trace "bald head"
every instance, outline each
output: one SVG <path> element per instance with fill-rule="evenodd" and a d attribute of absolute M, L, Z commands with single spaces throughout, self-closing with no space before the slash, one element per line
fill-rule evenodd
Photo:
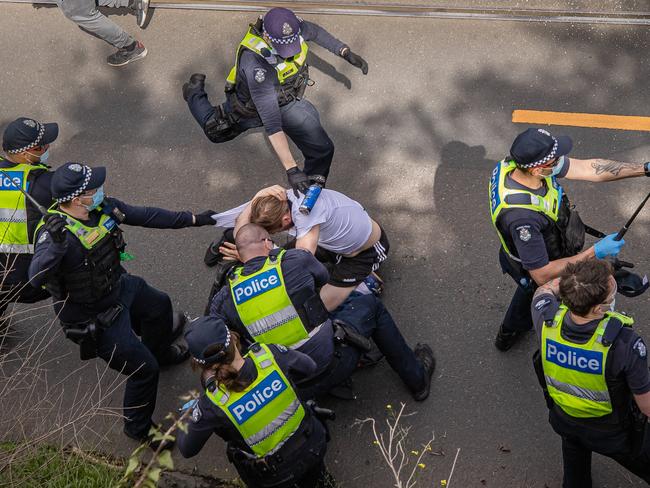
<path fill-rule="evenodd" d="M 270 239 L 269 234 L 264 228 L 256 224 L 249 223 L 241 227 L 237 233 L 235 240 L 235 244 L 239 253 L 241 259 L 244 263 L 255 257 L 262 256 L 268 256 L 272 246 L 270 241 L 265 240 Z"/>

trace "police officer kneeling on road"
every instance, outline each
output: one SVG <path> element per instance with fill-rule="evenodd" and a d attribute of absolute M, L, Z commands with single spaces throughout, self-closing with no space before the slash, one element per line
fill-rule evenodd
<path fill-rule="evenodd" d="M 568 198 L 558 179 L 563 178 L 596 182 L 610 181 L 650 174 L 647 163 L 629 163 L 599 159 L 580 160 L 566 157 L 573 145 L 569 137 L 555 137 L 542 129 L 530 128 L 517 136 L 510 150 L 510 156 L 499 162 L 494 169 L 490 183 L 490 205 L 492 221 L 501 242 L 499 257 L 502 270 L 513 278 L 517 287 L 497 335 L 494 346 L 505 352 L 512 346 L 521 333 L 531 328 L 530 303 L 536 287 L 560 275 L 567 264 L 588 258 L 601 258 L 617 255 L 625 242 L 614 240 L 615 234 L 605 235 L 584 225 L 576 211 L 572 209 Z M 602 239 L 584 251 L 585 230 Z"/>
<path fill-rule="evenodd" d="M 257 224 L 247 224 L 238 229 L 235 245 L 244 264 L 233 269 L 228 278 L 228 286 L 224 286 L 213 299 L 210 314 L 223 318 L 231 329 L 235 330 L 247 341 L 280 344 L 308 355 L 318 364 L 312 378 L 300 378 L 298 386 L 306 396 L 318 396 L 330 391 L 347 380 L 355 370 L 362 355 L 372 349 L 371 337 L 391 366 L 404 382 L 417 402 L 428 398 L 435 361 L 430 346 L 419 343 L 413 351 L 407 344 L 389 313 L 378 298 L 369 291 L 365 297 L 356 292 L 333 313 L 334 323 L 330 319 L 317 289 L 328 282 L 327 269 L 309 252 L 303 249 L 275 249 L 267 231 Z"/>
<path fill-rule="evenodd" d="M 107 169 L 78 163 L 67 163 L 55 171 L 52 180 L 52 195 L 57 201 L 37 228 L 35 252 L 28 272 L 34 286 L 44 285 L 54 298 L 54 308 L 68 337 L 80 345 L 81 359 L 88 359 L 98 356 L 108 363 L 109 367 L 129 376 L 126 382 L 124 400 L 125 434 L 139 441 L 149 440 L 148 435 L 156 402 L 159 366 L 179 363 L 188 357 L 187 346 L 171 343 L 183 332 L 184 316 L 174 317 L 171 301 L 168 295 L 150 286 L 141 278 L 129 274 L 121 267 L 121 260 L 132 258 L 126 253 L 121 224 L 155 228 L 179 228 L 214 224 L 211 210 L 195 215 L 187 211 L 176 212 L 150 207 L 135 207 L 104 195 L 103 187 Z"/>
<path fill-rule="evenodd" d="M 212 142 L 219 143 L 229 141 L 248 129 L 264 126 L 272 146 L 286 171 L 289 182 L 294 190 L 305 193 L 311 181 L 324 187 L 334 153 L 334 145 L 321 125 L 319 113 L 313 105 L 302 97 L 309 80 L 307 61 L 308 41 L 313 41 L 368 74 L 368 66 L 365 60 L 351 51 L 349 47 L 316 24 L 300 19 L 290 10 L 283 8 L 273 8 L 251 26 L 237 49 L 235 64 L 227 78 L 226 89 L 226 102 L 222 105 L 212 106 L 205 91 L 205 74 L 193 74 L 183 88 L 183 94 L 192 114 Z M 290 151 L 287 136 L 298 146 L 304 157 L 304 172 L 299 169 Z"/>
<path fill-rule="evenodd" d="M 205 394 L 183 407 L 193 409 L 187 432 L 178 431 L 178 447 L 184 458 L 197 455 L 214 432 L 228 443 L 227 457 L 235 466 L 242 480 L 248 487 L 305 488 L 315 487 L 329 478 L 324 463 L 328 437 L 326 428 L 317 416 L 329 413 L 329 418 L 333 418 L 333 413 L 302 402 L 298 397 L 291 381 L 294 375 L 309 376 L 316 368 L 314 361 L 300 352 L 289 350 L 281 346 L 254 344 L 247 354 L 243 354 L 237 333 L 230 331 L 221 319 L 214 317 L 203 317 L 192 322 L 185 334 L 193 360 L 193 367 L 201 369 L 201 383 Z"/>
<path fill-rule="evenodd" d="M 553 428 L 562 438 L 564 470 L 563 488 L 588 488 L 592 487 L 591 472 L 591 452 L 596 452 L 613 459 L 645 481 L 650 483 L 650 436 L 646 432 L 647 417 L 650 413 L 650 374 L 648 370 L 646 344 L 632 328 L 633 319 L 614 311 L 617 288 L 610 264 L 606 261 L 584 260 L 566 266 L 559 278 L 539 287 L 535 293 L 531 312 L 537 334 L 541 341 L 541 350 L 535 354 L 535 368 L 544 390 L 549 408 L 549 420 Z"/>
<path fill-rule="evenodd" d="M 53 202 L 50 186 L 52 174 L 46 164 L 49 154 L 49 147 L 57 138 L 59 129 L 57 123 L 41 123 L 30 118 L 21 117 L 11 122 L 6 128 L 3 135 L 3 147 L 6 157 L 0 157 L 0 331 L 4 328 L 7 317 L 3 317 L 9 303 L 34 303 L 51 297 L 46 290 L 29 285 L 28 270 L 32 258 L 34 231 L 41 218 L 41 214 L 37 207 L 20 192 L 25 191 L 41 205 L 47 209 Z"/>

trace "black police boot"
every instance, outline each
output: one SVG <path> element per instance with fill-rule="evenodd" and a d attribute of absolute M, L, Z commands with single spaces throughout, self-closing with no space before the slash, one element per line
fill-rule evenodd
<path fill-rule="evenodd" d="M 168 428 L 160 424 L 153 424 L 147 435 L 136 435 L 129 432 L 125 425 L 123 431 L 126 436 L 142 444 L 147 444 L 153 451 L 157 451 L 160 447 L 163 450 L 171 450 L 175 444 L 175 440 L 154 440 L 155 435 L 157 430 L 162 433 L 166 432 Z"/>
<path fill-rule="evenodd" d="M 206 75 L 199 73 L 195 73 L 191 75 L 189 82 L 184 84 L 182 88 L 183 97 L 185 101 L 187 101 L 191 93 L 199 89 L 203 90 L 205 86 Z"/>
<path fill-rule="evenodd" d="M 429 345 L 419 343 L 415 346 L 414 353 L 419 363 L 423 366 L 425 373 L 425 386 L 419 391 L 412 394 L 416 401 L 424 401 L 429 396 L 432 376 L 435 369 L 436 362 L 431 348 Z"/>
<path fill-rule="evenodd" d="M 515 331 L 510 332 L 504 331 L 502 323 L 494 342 L 496 348 L 504 352 L 510 349 L 521 335 Z"/>
<path fill-rule="evenodd" d="M 178 364 L 186 360 L 189 356 L 189 350 L 187 344 L 181 343 L 183 344 L 174 344 L 170 345 L 168 349 L 160 355 L 158 359 L 159 365 L 166 366 Z"/>
<path fill-rule="evenodd" d="M 182 335 L 184 331 L 186 325 L 191 321 L 191 317 L 185 312 L 174 312 L 173 317 L 172 337 L 172 341 L 173 341 Z"/>

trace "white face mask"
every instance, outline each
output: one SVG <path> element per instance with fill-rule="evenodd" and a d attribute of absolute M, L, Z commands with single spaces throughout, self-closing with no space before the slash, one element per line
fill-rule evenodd
<path fill-rule="evenodd" d="M 612 295 L 608 299 L 606 302 L 602 303 L 600 307 L 602 312 L 614 312 L 615 310 L 616 298 L 617 289 L 617 285 L 615 285 Z"/>

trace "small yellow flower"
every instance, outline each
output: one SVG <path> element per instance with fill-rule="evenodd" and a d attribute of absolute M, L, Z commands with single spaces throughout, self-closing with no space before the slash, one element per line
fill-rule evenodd
<path fill-rule="evenodd" d="M 445 487 L 446 485 L 447 487 L 447 480 L 443 479 L 442 481 L 441 479 L 441 486 Z"/>
<path fill-rule="evenodd" d="M 387 404 L 386 407 L 389 411 L 390 410 L 393 408 L 391 404 Z"/>
<path fill-rule="evenodd" d="M 431 446 L 426 446 L 425 450 L 428 451 L 432 451 L 432 450 Z"/>
<path fill-rule="evenodd" d="M 411 453 L 412 454 L 417 456 L 418 454 L 419 456 L 419 451 L 415 450 L 412 450 Z"/>
<path fill-rule="evenodd" d="M 373 441 L 374 446 L 375 445 L 379 445 L 379 443 L 376 439 L 375 441 Z"/>
<path fill-rule="evenodd" d="M 426 468 L 426 465 L 424 463 L 420 463 L 419 462 L 418 467 L 422 469 Z"/>

